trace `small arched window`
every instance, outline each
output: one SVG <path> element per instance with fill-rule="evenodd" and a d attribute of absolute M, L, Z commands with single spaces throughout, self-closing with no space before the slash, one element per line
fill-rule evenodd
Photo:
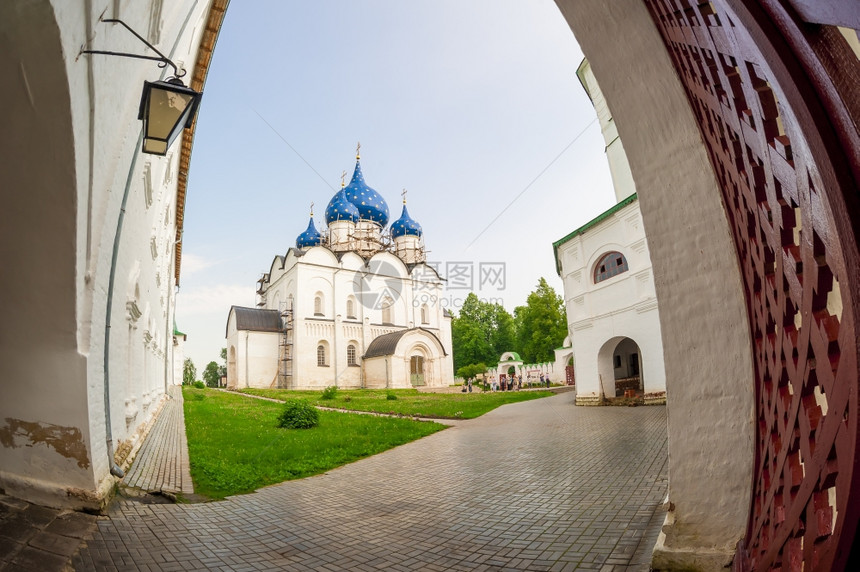
<path fill-rule="evenodd" d="M 353 298 L 348 298 L 346 305 L 346 310 L 347 318 L 351 319 L 355 319 L 355 306 Z"/>
<path fill-rule="evenodd" d="M 317 360 L 318 366 L 322 367 L 327 365 L 326 360 L 326 350 L 325 345 L 321 344 L 317 346 Z"/>
<path fill-rule="evenodd" d="M 393 307 L 394 301 L 390 297 L 386 297 L 383 301 L 382 306 L 382 324 L 393 324 Z"/>
<path fill-rule="evenodd" d="M 314 316 L 323 316 L 323 300 L 321 294 L 316 294 L 314 300 Z"/>
<path fill-rule="evenodd" d="M 594 274 L 594 283 L 600 282 L 629 270 L 628 264 L 626 259 L 620 252 L 611 252 L 602 256 L 595 267 Z"/>
<path fill-rule="evenodd" d="M 356 356 L 356 346 L 350 343 L 347 347 L 347 366 L 353 366 L 357 365 Z"/>
<path fill-rule="evenodd" d="M 421 323 L 424 324 L 429 324 L 429 309 L 426 303 L 421 306 Z"/>

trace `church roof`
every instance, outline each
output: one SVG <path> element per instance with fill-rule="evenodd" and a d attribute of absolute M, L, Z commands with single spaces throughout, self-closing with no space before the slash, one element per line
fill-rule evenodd
<path fill-rule="evenodd" d="M 390 217 L 389 208 L 384 198 L 375 190 L 366 184 L 362 172 L 359 158 L 357 158 L 354 172 L 350 182 L 343 190 L 347 199 L 358 209 L 360 219 L 374 221 L 378 223 L 383 227 L 387 225 Z"/>
<path fill-rule="evenodd" d="M 344 220 L 352 222 L 358 221 L 360 217 L 360 213 L 358 209 L 353 203 L 349 201 L 345 193 L 345 189 L 341 189 L 331 200 L 328 205 L 325 212 L 325 219 L 327 224 L 340 220 Z"/>
<path fill-rule="evenodd" d="M 443 349 L 443 354 L 447 355 L 444 350 L 443 346 L 436 335 L 426 329 L 418 327 L 389 333 L 379 336 L 372 341 L 368 347 L 362 359 L 366 359 L 394 354 L 398 343 L 405 334 L 418 330 L 434 338 Z"/>
<path fill-rule="evenodd" d="M 296 238 L 296 247 L 301 249 L 321 244 L 322 236 L 316 228 L 314 224 L 313 216 L 311 215 L 307 229 Z"/>
<path fill-rule="evenodd" d="M 421 225 L 410 217 L 405 202 L 404 203 L 402 213 L 399 219 L 391 224 L 391 235 L 393 239 L 401 236 L 422 236 L 423 232 Z"/>
<path fill-rule="evenodd" d="M 268 332 L 278 332 L 281 328 L 281 322 L 278 310 L 270 309 L 262 309 L 237 306 L 231 306 L 231 312 L 235 314 L 236 320 L 236 330 L 242 330 Z"/>

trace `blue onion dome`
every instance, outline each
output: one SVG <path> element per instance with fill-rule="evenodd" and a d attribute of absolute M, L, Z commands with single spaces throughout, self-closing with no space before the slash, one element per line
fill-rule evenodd
<path fill-rule="evenodd" d="M 316 228 L 314 223 L 313 216 L 311 215 L 307 229 L 296 238 L 296 247 L 300 249 L 320 245 L 322 240 L 322 236 Z"/>
<path fill-rule="evenodd" d="M 359 218 L 360 214 L 356 206 L 347 199 L 344 188 L 342 188 L 331 200 L 328 205 L 325 212 L 325 219 L 327 224 L 340 220 L 344 220 L 352 222 L 356 222 Z"/>
<path fill-rule="evenodd" d="M 355 169 L 351 181 L 343 190 L 347 198 L 358 210 L 360 219 L 374 221 L 378 223 L 384 228 L 387 224 L 390 217 L 388 205 L 382 196 L 376 191 L 365 183 L 360 164 L 360 158 L 357 157 Z"/>
<path fill-rule="evenodd" d="M 421 225 L 413 219 L 410 216 L 404 202 L 402 213 L 399 219 L 392 223 L 391 228 L 391 234 L 392 238 L 395 238 L 403 236 L 412 236 L 421 237 L 423 232 Z"/>

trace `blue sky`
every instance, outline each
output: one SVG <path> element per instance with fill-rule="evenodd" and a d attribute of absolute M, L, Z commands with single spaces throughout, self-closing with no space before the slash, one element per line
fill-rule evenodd
<path fill-rule="evenodd" d="M 563 17 L 552 0 L 418 0 L 308 1 L 259 0 L 230 2 L 204 92 L 191 162 L 183 242 L 182 270 L 176 311 L 178 328 L 189 335 L 186 350 L 200 372 L 210 360 L 218 361 L 230 304 L 254 306 L 255 283 L 277 254 L 284 254 L 306 227 L 311 201 L 319 227 L 324 223 L 322 213 L 340 183 L 341 171 L 353 172 L 356 142 L 361 141 L 362 168 L 367 182 L 387 200 L 394 221 L 401 213 L 401 189 L 407 188 L 409 213 L 423 226 L 429 261 L 439 262 L 441 270 L 472 267 L 476 294 L 502 302 L 510 310 L 523 303 L 542 275 L 561 294 L 561 281 L 555 273 L 552 243 L 611 206 L 615 200 L 595 112 L 574 73 L 583 56 Z M 504 261 L 506 284 L 479 285 L 479 265 Z M 443 303 L 455 308 L 469 291 L 450 284 Z"/>

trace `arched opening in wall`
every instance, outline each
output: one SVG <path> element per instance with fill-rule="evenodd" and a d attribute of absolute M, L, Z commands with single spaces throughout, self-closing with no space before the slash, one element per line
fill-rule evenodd
<path fill-rule="evenodd" d="M 573 356 L 572 353 L 565 363 L 565 383 L 571 386 L 575 386 L 575 372 Z"/>
<path fill-rule="evenodd" d="M 383 325 L 393 325 L 393 312 L 394 300 L 391 298 L 386 296 L 382 302 L 381 307 L 381 321 Z"/>
<path fill-rule="evenodd" d="M 632 338 L 620 337 L 612 339 L 605 343 L 598 356 L 599 363 L 598 367 L 605 398 L 628 397 L 641 397 L 644 393 L 641 350 L 638 345 Z"/>
<path fill-rule="evenodd" d="M 502 374 L 501 379 L 502 377 L 501 386 L 502 390 L 510 390 L 513 388 L 516 378 L 516 366 L 509 366 L 506 370 L 505 374 Z"/>
<path fill-rule="evenodd" d="M 316 352 L 317 362 L 317 367 L 328 367 L 329 363 L 329 359 L 328 342 L 324 341 L 320 341 L 317 346 Z"/>
<path fill-rule="evenodd" d="M 598 261 L 594 268 L 593 277 L 595 285 L 596 284 L 617 275 L 629 271 L 629 265 L 624 255 L 619 252 L 613 251 L 602 256 Z"/>
<path fill-rule="evenodd" d="M 317 292 L 314 297 L 314 306 L 313 308 L 314 316 L 319 317 L 324 316 L 324 298 L 322 292 Z"/>

